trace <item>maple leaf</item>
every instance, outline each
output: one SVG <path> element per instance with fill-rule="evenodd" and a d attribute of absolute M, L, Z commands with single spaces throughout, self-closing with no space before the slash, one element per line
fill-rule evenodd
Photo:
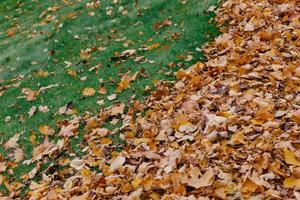
<path fill-rule="evenodd" d="M 129 72 L 125 74 L 121 79 L 120 84 L 119 82 L 117 89 L 115 90 L 119 93 L 128 88 L 130 83 L 130 82 L 135 80 L 138 74 L 138 72 L 137 72 L 131 76 L 129 74 Z"/>

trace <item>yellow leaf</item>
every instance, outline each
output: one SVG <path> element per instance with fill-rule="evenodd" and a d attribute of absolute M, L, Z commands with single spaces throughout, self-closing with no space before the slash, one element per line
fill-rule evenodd
<path fill-rule="evenodd" d="M 245 178 L 247 179 L 243 182 L 241 189 L 241 193 L 242 193 L 244 197 L 248 197 L 252 195 L 254 193 L 258 192 L 262 192 L 263 190 L 263 188 L 259 185 L 253 181 L 249 178 Z"/>
<path fill-rule="evenodd" d="M 39 130 L 42 134 L 47 135 L 52 135 L 56 132 L 55 131 L 52 127 L 45 125 L 40 125 L 39 128 Z"/>
<path fill-rule="evenodd" d="M 297 159 L 296 154 L 295 156 L 294 152 L 290 151 L 286 149 L 285 148 L 284 153 L 285 162 L 288 164 L 299 166 L 300 166 L 300 161 L 298 160 Z"/>
<path fill-rule="evenodd" d="M 72 77 L 76 77 L 77 74 L 75 70 L 69 69 L 67 70 L 67 74 L 71 76 Z"/>
<path fill-rule="evenodd" d="M 86 96 L 93 96 L 95 93 L 95 89 L 91 88 L 84 88 L 84 90 L 82 92 L 83 95 Z"/>
<path fill-rule="evenodd" d="M 109 138 L 102 138 L 101 140 L 101 144 L 111 144 L 112 142 L 113 141 Z"/>
<path fill-rule="evenodd" d="M 243 132 L 238 132 L 234 134 L 233 134 L 230 141 L 233 145 L 237 145 L 242 144 L 246 141 L 244 141 L 245 136 L 244 136 Z"/>
<path fill-rule="evenodd" d="M 135 188 L 135 189 L 139 187 L 142 182 L 142 180 L 138 178 L 135 178 L 131 183 L 132 187 Z"/>
<path fill-rule="evenodd" d="M 120 93 L 121 92 L 129 87 L 130 82 L 135 80 L 137 76 L 138 72 L 136 72 L 136 73 L 131 76 L 131 75 L 128 74 L 130 73 L 126 73 L 121 79 L 120 83 L 118 84 L 117 91 L 118 92 Z"/>
<path fill-rule="evenodd" d="M 285 178 L 285 179 L 283 183 L 284 187 L 289 188 L 300 188 L 300 179 L 297 179 L 292 177 L 289 177 Z"/>

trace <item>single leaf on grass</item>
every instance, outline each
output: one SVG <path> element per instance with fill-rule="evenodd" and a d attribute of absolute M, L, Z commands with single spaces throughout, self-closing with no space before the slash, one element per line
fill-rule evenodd
<path fill-rule="evenodd" d="M 107 89 L 104 87 L 100 87 L 102 88 L 99 88 L 98 92 L 101 94 L 106 94 L 107 93 Z"/>
<path fill-rule="evenodd" d="M 26 95 L 25 97 L 27 101 L 33 101 L 35 100 L 37 95 L 38 95 L 38 92 L 36 91 L 34 91 L 29 88 L 22 88 L 22 93 Z"/>
<path fill-rule="evenodd" d="M 136 73 L 131 76 L 131 75 L 128 74 L 130 73 L 126 73 L 121 79 L 120 83 L 118 84 L 117 91 L 119 93 L 126 89 L 130 86 L 130 82 L 135 80 L 137 76 L 138 72 L 136 72 Z"/>
<path fill-rule="evenodd" d="M 19 139 L 19 134 L 16 134 L 11 138 L 4 144 L 4 148 L 6 149 L 11 148 L 16 148 L 18 147 L 18 143 L 17 143 Z"/>
<path fill-rule="evenodd" d="M 95 89 L 91 88 L 84 88 L 84 90 L 82 92 L 83 95 L 86 96 L 93 96 L 95 93 Z"/>
<path fill-rule="evenodd" d="M 17 148 L 14 153 L 14 156 L 15 162 L 19 162 L 23 160 L 24 158 L 24 153 L 22 149 L 21 148 Z"/>
<path fill-rule="evenodd" d="M 28 113 L 29 117 L 29 118 L 33 116 L 36 111 L 36 106 L 32 106 L 29 111 Z"/>
<path fill-rule="evenodd" d="M 44 135 L 53 135 L 55 132 L 55 130 L 51 127 L 47 125 L 40 125 L 39 127 L 39 131 Z"/>

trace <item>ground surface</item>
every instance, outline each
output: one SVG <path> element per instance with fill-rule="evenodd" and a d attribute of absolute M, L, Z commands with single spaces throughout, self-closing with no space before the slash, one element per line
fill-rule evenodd
<path fill-rule="evenodd" d="M 131 1 L 103 1 L 99 4 L 94 1 L 17 1 L 5 0 L 0 3 L 0 77 L 0 132 L 3 143 L 1 150 L 2 158 L 1 168 L 6 181 L 2 181 L 2 188 L 8 187 L 7 182 L 11 182 L 15 179 L 23 183 L 33 178 L 38 179 L 35 175 L 29 179 L 26 175 L 36 167 L 35 161 L 25 165 L 23 161 L 32 158 L 32 151 L 44 143 L 45 138 L 56 141 L 62 136 L 57 134 L 64 122 L 59 120 L 70 118 L 74 114 L 94 116 L 102 108 L 122 102 L 126 105 L 134 98 L 142 101 L 154 87 L 155 80 L 174 80 L 173 72 L 179 69 L 188 67 L 203 58 L 199 50 L 202 45 L 218 34 L 216 27 L 208 23 L 213 14 L 206 12 L 211 5 L 215 5 L 217 1 L 166 1 L 160 0 L 140 1 L 136 4 Z M 83 126 L 78 126 L 79 132 L 78 136 L 70 138 L 70 153 L 74 156 L 82 155 L 81 149 L 77 146 L 83 139 Z M 122 125 L 116 116 L 102 125 L 110 129 Z M 38 167 L 41 171 L 56 162 L 52 158 L 43 161 L 43 167 Z M 117 137 L 112 140 L 117 144 L 123 142 Z M 14 136 L 18 144 L 11 141 Z"/>

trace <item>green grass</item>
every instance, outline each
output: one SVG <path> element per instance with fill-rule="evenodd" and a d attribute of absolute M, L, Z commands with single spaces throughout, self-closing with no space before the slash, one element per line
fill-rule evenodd
<path fill-rule="evenodd" d="M 20 84 L 7 89 L 0 98 L 0 137 L 2 141 L 6 141 L 17 133 L 21 133 L 19 144 L 25 151 L 25 159 L 30 158 L 33 146 L 29 139 L 31 133 L 36 132 L 39 141 L 43 141 L 43 136 L 39 134 L 38 127 L 42 124 L 50 125 L 55 128 L 56 121 L 65 117 L 57 114 L 58 109 L 71 101 L 80 115 L 88 111 L 94 114 L 98 112 L 100 107 L 96 102 L 103 99 L 105 107 L 119 101 L 127 103 L 131 96 L 136 95 L 137 99 L 143 100 L 147 95 L 146 86 L 154 87 L 153 80 L 174 80 L 173 72 L 182 67 L 189 67 L 204 57 L 196 48 L 218 35 L 217 27 L 207 22 L 215 15 L 205 12 L 211 5 L 216 5 L 218 0 L 189 0 L 185 5 L 178 0 L 140 0 L 136 6 L 132 0 L 119 0 L 119 4 L 115 4 L 110 0 L 103 0 L 100 7 L 94 10 L 86 7 L 87 0 L 77 1 L 70 1 L 69 5 L 60 0 L 26 0 L 22 1 L 10 0 L 1 0 L 0 5 L 0 94 L 4 87 Z M 147 77 L 140 76 L 130 84 L 131 87 L 118 94 L 114 101 L 107 100 L 107 96 L 114 93 L 120 80 L 120 75 L 130 71 L 132 74 L 143 69 Z M 34 90 L 57 83 L 59 87 L 54 87 L 38 95 L 35 101 L 30 102 L 22 97 L 21 88 L 30 88 Z M 122 63 L 116 64 L 119 60 L 114 59 L 115 52 L 122 52 L 128 49 L 137 49 L 137 55 L 126 59 Z M 86 87 L 92 87 L 96 89 L 103 85 L 108 91 L 105 96 L 98 93 L 91 97 L 83 97 L 82 90 Z M 43 25 L 44 17 L 39 17 L 43 11 L 54 5 L 61 7 L 57 11 L 47 13 L 57 17 L 52 21 Z M 82 59 L 79 54 L 81 50 L 94 47 L 106 47 L 106 50 L 93 52 L 88 60 Z M 38 112 L 30 118 L 27 114 L 31 106 L 47 105 L 51 111 L 45 113 Z M 14 168 L 14 176 L 18 178 L 22 174 L 29 171 L 33 166 L 21 166 Z M 157 30 L 153 29 L 155 24 L 168 18 L 172 21 L 172 25 L 163 27 Z M 133 60 L 138 56 L 143 56 L 154 62 L 138 63 Z M 159 48 L 147 51 L 141 50 L 143 46 L 148 46 L 160 42 Z M 68 75 L 65 61 L 73 63 L 68 69 L 76 71 L 76 77 Z M 48 71 L 50 75 L 46 77 L 41 77 L 37 75 L 38 70 Z M 88 69 L 100 63 L 102 66 L 97 73 Z M 123 16 L 119 11 L 121 5 L 129 13 Z M 6 32 L 12 28 L 16 34 L 9 38 Z M 108 6 L 112 8 L 113 12 L 112 17 L 106 14 Z M 193 59 L 187 62 L 182 58 L 192 54 Z M 68 15 L 74 12 L 78 15 L 75 19 L 70 19 Z M 71 144 L 75 147 L 79 139 L 73 139 Z M 21 80 L 13 81 L 18 75 L 24 76 Z M 168 66 L 171 62 L 179 65 L 172 68 Z M 2 154 L 6 158 L 7 152 L 0 148 Z M 4 118 L 11 116 L 11 121 L 7 123 Z M 87 12 L 95 12 L 95 16 L 89 16 Z M 80 77 L 87 77 L 87 81 L 81 81 Z M 176 40 L 171 37 L 175 35 L 179 35 Z M 99 83 L 99 79 L 104 79 L 103 83 Z M 74 39 L 77 34 L 80 39 Z"/>

